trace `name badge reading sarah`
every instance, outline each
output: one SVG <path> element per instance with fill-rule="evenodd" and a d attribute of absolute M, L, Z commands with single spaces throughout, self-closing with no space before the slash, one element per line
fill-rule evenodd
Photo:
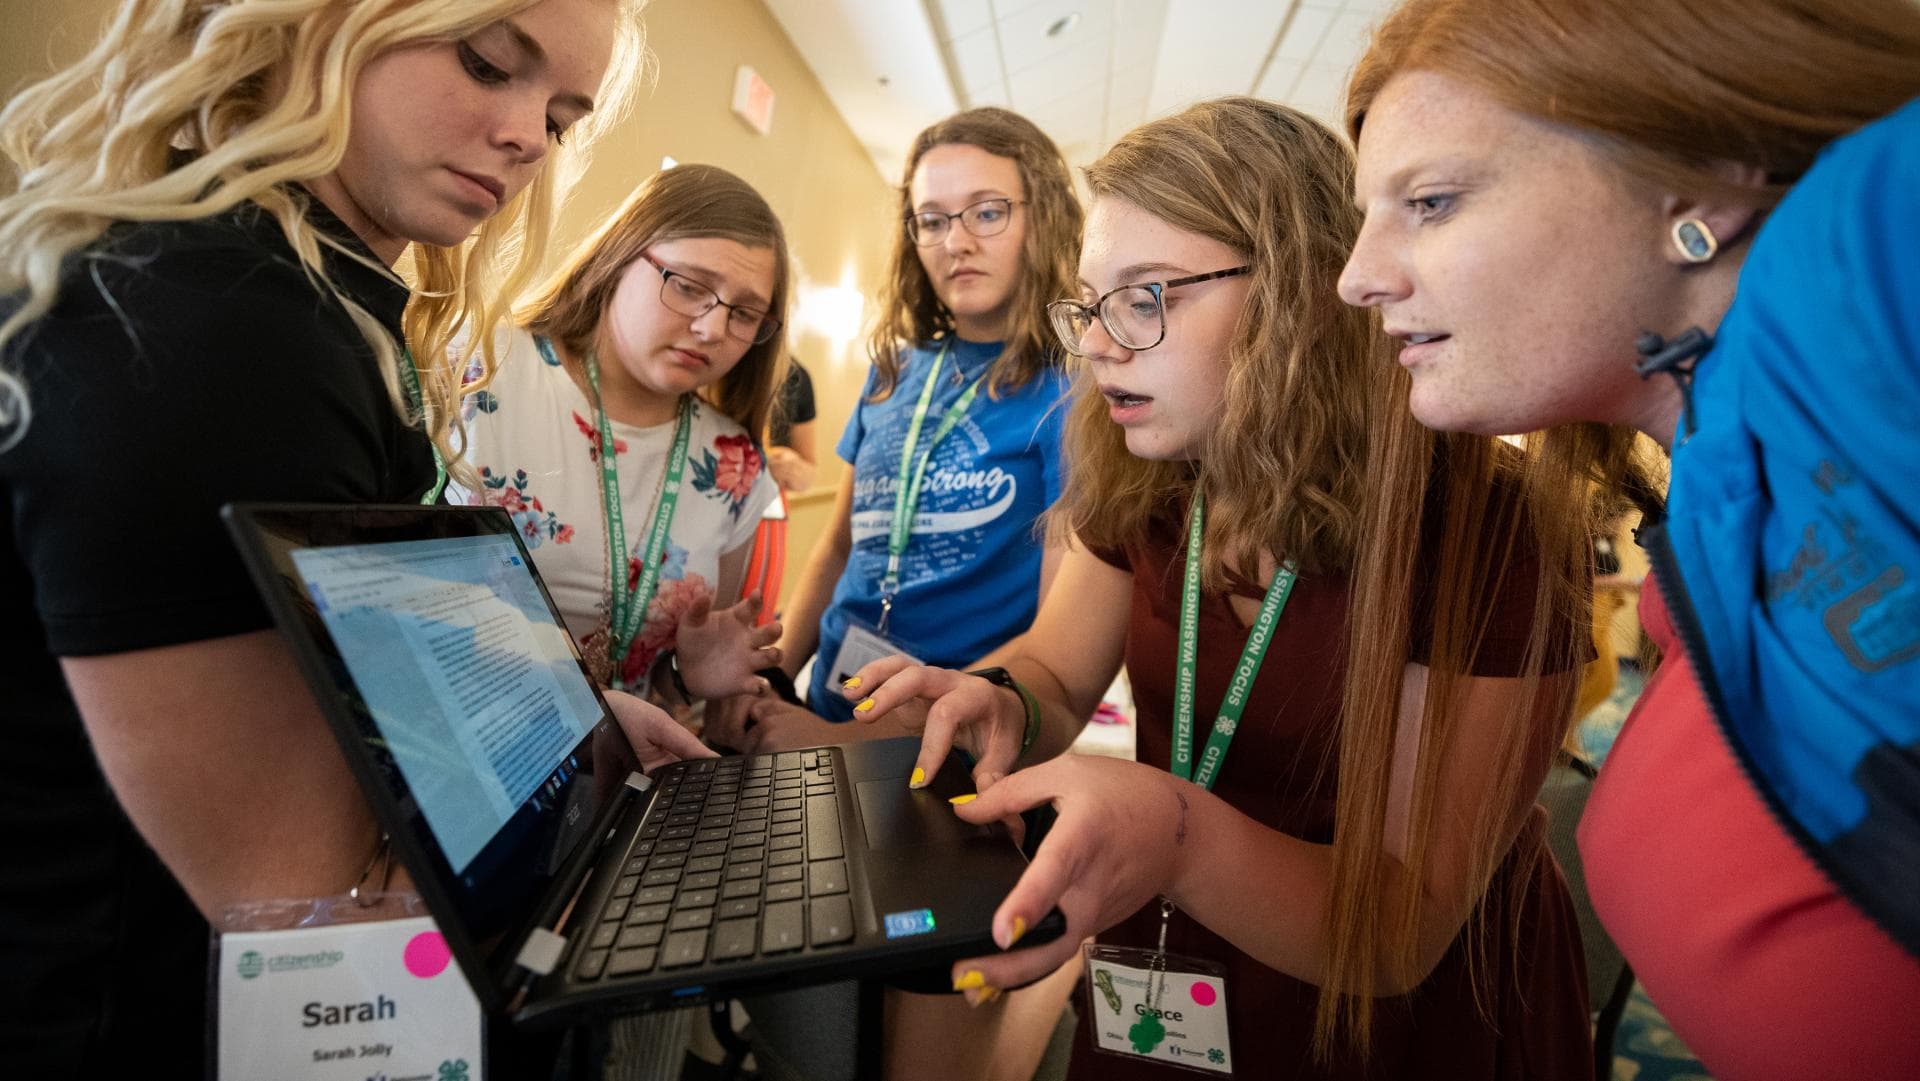
<path fill-rule="evenodd" d="M 218 1076 L 223 1079 L 275 1078 L 284 1081 L 315 1079 L 418 1078 L 422 1081 L 480 1081 L 482 1037 L 480 1006 L 431 918 L 418 918 L 273 931 L 229 932 L 221 936 L 217 963 L 219 991 Z"/>

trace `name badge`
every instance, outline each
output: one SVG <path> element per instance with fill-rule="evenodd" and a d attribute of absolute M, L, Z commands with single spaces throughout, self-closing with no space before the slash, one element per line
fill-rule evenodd
<path fill-rule="evenodd" d="M 1190 1070 L 1225 1075 L 1232 1073 L 1224 967 L 1204 961 L 1145 950 L 1089 945 L 1085 949 L 1090 1018 L 1096 1050 L 1110 1054 L 1147 1059 Z"/>
<path fill-rule="evenodd" d="M 234 1081 L 257 1078 L 410 1081 L 480 1081 L 483 1031 L 479 1004 L 431 917 L 271 931 L 227 932 L 220 937 L 218 962 L 218 1077 Z"/>
<path fill-rule="evenodd" d="M 925 663 L 904 647 L 856 621 L 849 621 L 845 635 L 831 667 L 832 682 L 830 686 L 840 686 L 869 663 L 896 655 L 905 655 L 916 664 Z"/>

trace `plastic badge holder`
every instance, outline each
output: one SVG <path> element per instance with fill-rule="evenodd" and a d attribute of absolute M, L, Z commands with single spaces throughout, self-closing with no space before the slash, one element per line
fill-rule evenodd
<path fill-rule="evenodd" d="M 1158 1064 L 1219 1077 L 1233 1073 L 1227 1016 L 1226 969 L 1220 964 L 1174 954 L 1159 954 L 1151 950 L 1089 944 L 1084 950 L 1091 1033 L 1096 1052 L 1132 1059 L 1146 1058 Z"/>
<path fill-rule="evenodd" d="M 370 1077 L 419 1077 L 427 1081 L 482 1081 L 485 1033 L 479 1004 L 418 895 L 409 891 L 246 903 L 231 906 L 216 927 L 209 960 L 209 1077 L 227 1081 L 334 1079 L 360 1081 Z"/>

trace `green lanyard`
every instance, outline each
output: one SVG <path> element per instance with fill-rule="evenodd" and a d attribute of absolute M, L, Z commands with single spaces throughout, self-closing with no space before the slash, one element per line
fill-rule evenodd
<path fill-rule="evenodd" d="M 1268 646 L 1297 577 L 1297 569 L 1290 561 L 1277 568 L 1246 642 L 1205 747 L 1202 763 L 1196 775 L 1192 764 L 1195 678 L 1204 512 L 1201 493 L 1196 489 L 1193 495 L 1179 629 L 1171 770 L 1177 777 L 1192 780 L 1209 791 L 1220 770 Z"/>
<path fill-rule="evenodd" d="M 918 399 L 904 442 L 888 541 L 888 561 L 880 583 L 882 610 L 877 630 L 884 634 L 890 617 L 893 598 L 899 588 L 901 567 L 932 452 L 966 413 L 985 378 L 984 374 L 973 382 L 948 409 L 916 461 L 914 455 L 942 365 L 949 351 L 950 343 L 944 343 L 936 356 Z"/>
<path fill-rule="evenodd" d="M 610 685 L 615 689 L 625 690 L 619 669 L 642 625 L 658 584 L 660 565 L 667 546 L 687 458 L 694 410 L 687 394 L 680 397 L 676 428 L 660 493 L 642 556 L 638 581 L 629 589 L 627 566 L 627 550 L 616 460 L 616 444 L 602 399 L 597 358 L 590 350 L 584 357 L 584 367 L 593 393 L 600 444 L 601 486 L 608 530 L 610 612 L 609 635 Z M 536 335 L 536 344 L 547 363 L 559 366 L 548 339 Z"/>
<path fill-rule="evenodd" d="M 401 349 L 399 369 L 408 391 L 411 406 L 417 412 L 423 410 L 423 393 L 413 357 L 409 349 Z M 430 443 L 436 474 L 435 484 L 418 500 L 423 505 L 430 505 L 438 502 L 448 480 L 448 474 L 439 445 Z"/>

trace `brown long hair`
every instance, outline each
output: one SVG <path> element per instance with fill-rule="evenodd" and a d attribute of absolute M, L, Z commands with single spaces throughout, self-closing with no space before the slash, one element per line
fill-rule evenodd
<path fill-rule="evenodd" d="M 1247 301 L 1229 348 L 1224 410 L 1197 463 L 1155 463 L 1133 458 L 1085 372 L 1078 381 L 1066 428 L 1068 479 L 1054 523 L 1096 547 L 1138 544 L 1156 518 L 1182 514 L 1197 484 L 1209 500 L 1204 576 L 1217 589 L 1234 573 L 1258 581 L 1260 556 L 1351 579 L 1347 667 L 1339 736 L 1332 880 L 1325 918 L 1329 944 L 1316 1017 L 1315 1052 L 1325 1061 L 1344 1035 L 1347 1049 L 1364 1055 L 1381 974 L 1413 971 L 1441 754 L 1460 721 L 1455 693 L 1473 665 L 1506 579 L 1532 568 L 1533 628 L 1521 669 L 1538 707 L 1501 719 L 1494 778 L 1471 826 L 1467 879 L 1478 893 L 1508 854 L 1509 809 L 1523 800 L 1522 784 L 1561 740 L 1572 701 L 1571 679 L 1542 680 L 1543 670 L 1566 667 L 1568 629 L 1577 625 L 1586 576 L 1588 506 L 1554 479 L 1533 489 L 1530 457 L 1489 437 L 1435 434 L 1419 425 L 1404 406 L 1410 383 L 1371 315 L 1340 302 L 1335 284 L 1362 222 L 1352 201 L 1353 157 L 1337 134 L 1286 106 L 1242 97 L 1209 101 L 1131 131 L 1086 172 L 1094 197 L 1123 199 L 1179 228 L 1226 243 L 1253 266 Z M 1389 873 L 1386 821 L 1403 676 L 1417 641 L 1428 643 L 1430 676 L 1402 875 Z M 1413 625 L 1416 576 L 1433 583 L 1431 623 Z M 1497 488 L 1521 495 L 1499 521 L 1489 524 Z"/>
<path fill-rule="evenodd" d="M 591 348 L 624 272 L 651 245 L 680 238 L 723 238 L 754 248 L 770 249 L 774 255 L 774 282 L 768 308 L 769 317 L 786 326 L 791 288 L 789 252 L 783 226 L 763 197 L 745 180 L 717 166 L 683 163 L 649 177 L 594 233 L 518 317 L 524 327 L 560 343 L 576 356 Z M 764 431 L 784 374 L 784 334 L 777 333 L 767 341 L 749 347 L 738 364 L 716 383 L 701 391 L 711 405 L 759 439 Z"/>
<path fill-rule="evenodd" d="M 993 396 L 1024 385 L 1055 362 L 1057 351 L 1044 313 L 1047 302 L 1073 294 L 1083 217 L 1064 157 L 1049 137 L 1026 118 L 1003 108 L 985 107 L 960 112 L 921 131 L 910 148 L 897 194 L 897 227 L 884 287 L 879 296 L 880 317 L 868 340 L 868 354 L 877 370 L 871 400 L 883 400 L 891 394 L 899 373 L 902 346 L 931 341 L 954 332 L 954 319 L 938 298 L 904 225 L 911 208 L 910 185 L 921 158 L 934 147 L 953 144 L 971 145 L 1016 163 L 1024 190 L 1024 204 L 1018 210 L 1028 216 L 1022 252 L 1022 273 L 1011 300 L 1012 321 L 1002 355 L 989 368 L 988 389 Z"/>

